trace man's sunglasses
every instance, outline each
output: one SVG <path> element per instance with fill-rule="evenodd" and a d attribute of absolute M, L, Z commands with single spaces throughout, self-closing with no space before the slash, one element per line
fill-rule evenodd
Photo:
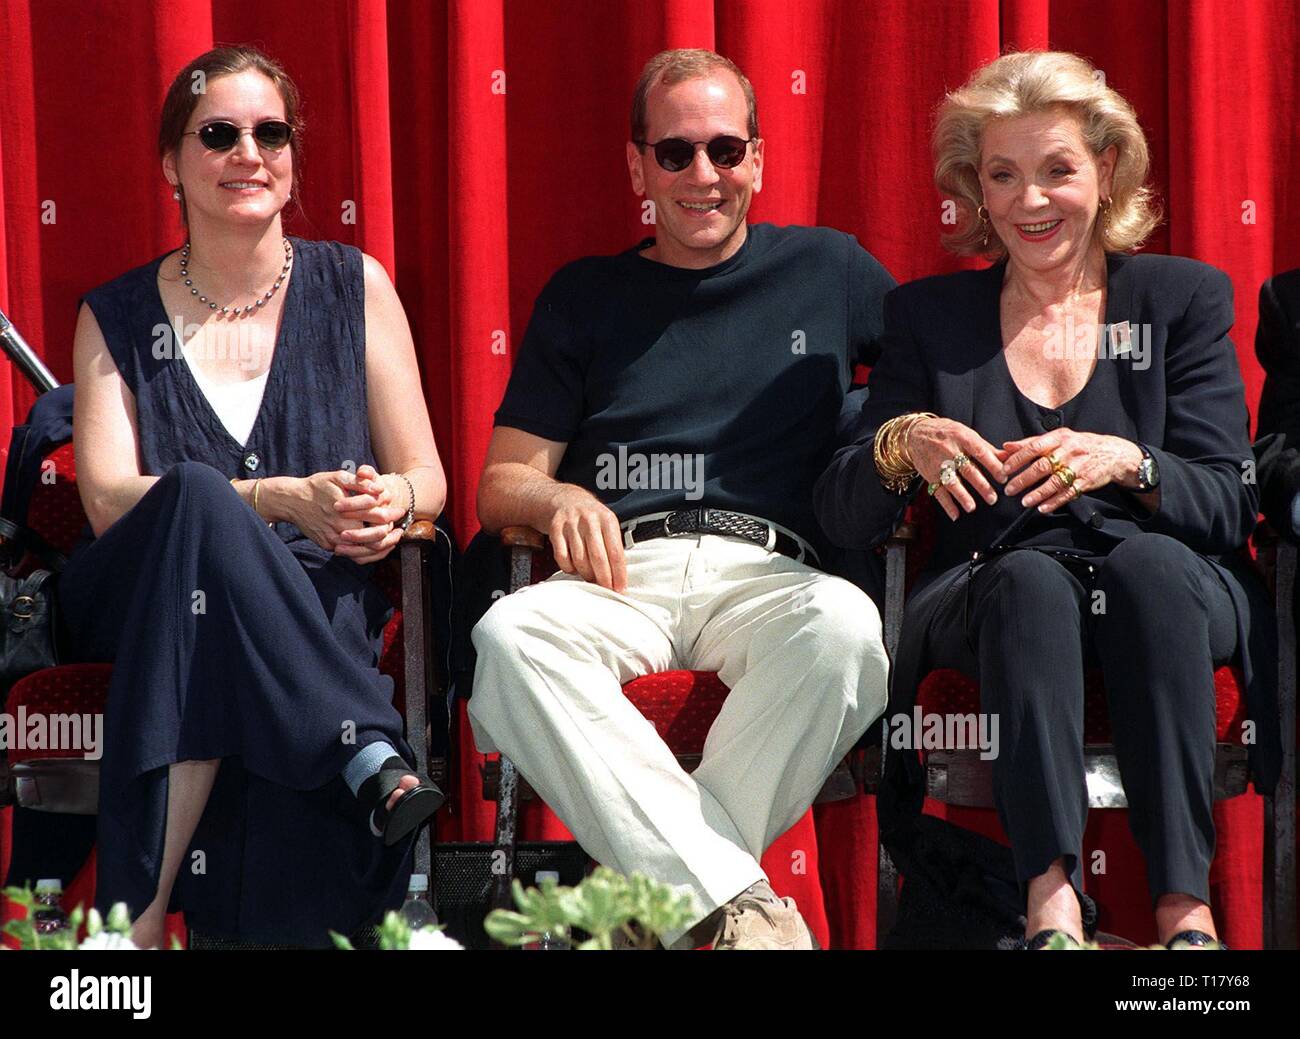
<path fill-rule="evenodd" d="M 225 121 L 218 121 L 206 124 L 195 131 L 185 132 L 182 136 L 196 135 L 205 148 L 214 151 L 227 151 L 235 146 L 244 130 L 250 130 L 258 145 L 269 150 L 279 150 L 288 144 L 293 134 L 293 127 L 283 120 L 265 120 L 252 127 L 240 127 Z"/>
<path fill-rule="evenodd" d="M 716 168 L 733 168 L 739 165 L 746 157 L 749 144 L 758 138 L 744 139 L 732 136 L 718 136 L 707 142 L 692 142 L 679 138 L 667 138 L 651 145 L 646 141 L 634 141 L 638 148 L 652 147 L 658 164 L 668 172 L 681 172 L 693 163 L 697 145 L 704 144 L 707 156 Z"/>

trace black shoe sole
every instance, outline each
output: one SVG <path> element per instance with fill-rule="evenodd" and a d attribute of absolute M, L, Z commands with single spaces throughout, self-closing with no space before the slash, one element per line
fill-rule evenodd
<path fill-rule="evenodd" d="M 384 842 L 386 846 L 395 845 L 415 831 L 435 814 L 445 801 L 445 795 L 434 786 L 420 786 L 408 791 L 389 813 L 384 826 Z"/>

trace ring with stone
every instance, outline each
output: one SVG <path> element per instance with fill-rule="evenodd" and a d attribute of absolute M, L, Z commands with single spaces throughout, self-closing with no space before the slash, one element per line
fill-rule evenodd
<path fill-rule="evenodd" d="M 970 459 L 965 453 L 959 453 L 954 457 L 952 461 L 955 471 L 959 471 L 964 467 L 970 463 Z"/>
<path fill-rule="evenodd" d="M 954 464 L 951 460 L 941 462 L 940 469 L 939 483 L 945 487 L 957 481 L 958 478 Z"/>
<path fill-rule="evenodd" d="M 940 485 L 937 483 L 929 483 L 927 486 L 927 492 L 930 496 L 934 496 L 939 488 Z"/>

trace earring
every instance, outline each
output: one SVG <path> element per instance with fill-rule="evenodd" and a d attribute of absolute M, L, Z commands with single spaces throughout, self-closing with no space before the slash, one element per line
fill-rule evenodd
<path fill-rule="evenodd" d="M 977 209 L 977 215 L 980 220 L 983 227 L 982 245 L 985 247 L 989 246 L 990 236 L 989 213 L 986 207 L 981 203 Z"/>

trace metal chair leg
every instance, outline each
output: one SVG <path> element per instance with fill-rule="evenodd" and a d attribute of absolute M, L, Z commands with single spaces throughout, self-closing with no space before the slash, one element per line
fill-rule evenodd
<path fill-rule="evenodd" d="M 431 636 L 427 606 L 430 592 L 424 552 L 421 543 L 412 541 L 400 545 L 400 565 L 403 637 L 406 738 L 413 751 L 416 767 L 426 774 L 429 770 L 428 715 L 428 700 L 433 683 L 427 651 L 428 640 Z M 433 822 L 420 827 L 416 840 L 413 871 L 428 876 L 432 889 L 431 852 L 431 834 Z"/>
<path fill-rule="evenodd" d="M 891 663 L 896 659 L 904 611 L 907 542 L 910 536 L 896 537 L 889 541 L 886 551 L 886 572 L 885 615 L 883 619 L 884 640 Z M 898 871 L 880 835 L 880 819 L 877 811 L 877 824 L 878 872 L 876 894 L 876 947 L 880 949 L 896 922 L 898 907 Z M 880 774 L 877 785 L 877 792 L 883 789 L 886 763 L 890 752 L 888 744 L 889 730 L 887 717 L 881 720 L 881 735 Z"/>
<path fill-rule="evenodd" d="M 1276 554 L 1275 587 L 1279 659 L 1278 663 L 1280 724 L 1283 759 L 1281 773 L 1273 796 L 1266 799 L 1264 853 L 1264 944 L 1266 948 L 1296 949 L 1297 945 L 1296 838 L 1296 734 L 1297 656 L 1294 600 L 1297 564 L 1297 547 L 1285 541 L 1279 541 Z"/>
<path fill-rule="evenodd" d="M 499 787 L 497 807 L 495 842 L 490 865 L 492 873 L 492 908 L 513 908 L 513 899 L 511 889 L 515 868 L 518 815 L 518 770 L 503 753 L 500 757 Z"/>

